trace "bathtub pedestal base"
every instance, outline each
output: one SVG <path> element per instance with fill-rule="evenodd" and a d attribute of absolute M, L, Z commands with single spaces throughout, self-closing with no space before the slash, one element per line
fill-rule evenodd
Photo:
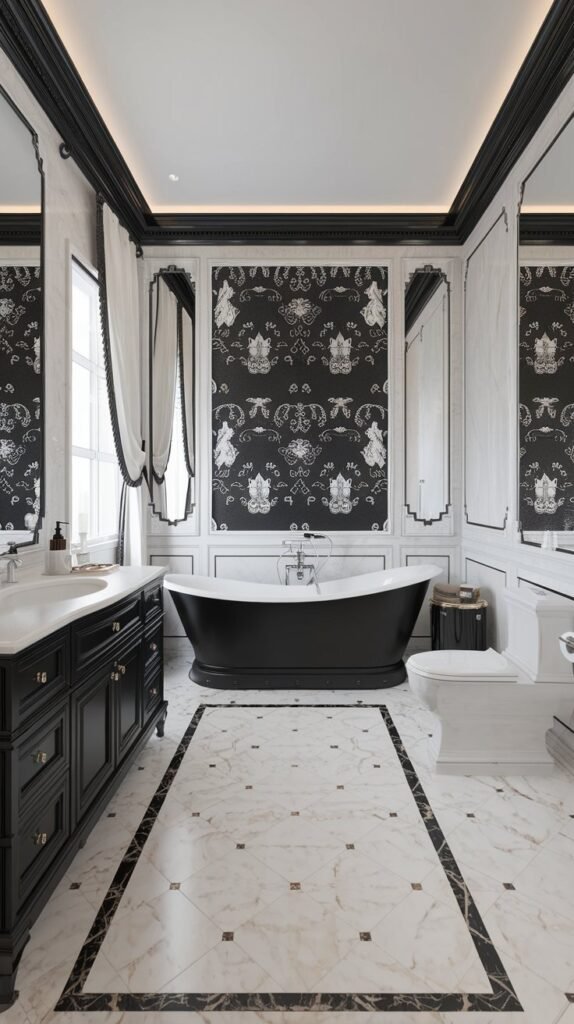
<path fill-rule="evenodd" d="M 402 660 L 393 665 L 372 669 L 318 670 L 302 669 L 284 670 L 274 667 L 267 669 L 256 668 L 235 670 L 203 665 L 195 659 L 189 673 L 189 678 L 194 682 L 210 688 L 272 690 L 361 690 L 391 688 L 398 685 L 406 679 L 406 669 Z"/>

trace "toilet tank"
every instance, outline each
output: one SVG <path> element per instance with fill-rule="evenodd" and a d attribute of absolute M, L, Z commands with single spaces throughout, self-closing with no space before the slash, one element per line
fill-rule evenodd
<path fill-rule="evenodd" d="M 574 629 L 574 601 L 533 587 L 525 586 L 520 588 L 508 588 L 505 592 L 508 620 L 508 644 L 504 654 L 511 660 L 534 682 L 574 682 L 572 667 L 561 655 L 558 638 L 563 632 Z"/>

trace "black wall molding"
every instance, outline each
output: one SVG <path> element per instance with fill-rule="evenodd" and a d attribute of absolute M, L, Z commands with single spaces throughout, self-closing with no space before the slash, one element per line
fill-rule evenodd
<path fill-rule="evenodd" d="M 63 139 L 62 156 L 71 155 L 97 193 L 101 193 L 136 241 L 143 245 L 196 244 L 286 244 L 459 245 L 467 239 L 574 72 L 574 0 L 555 0 L 448 212 L 435 214 L 153 214 L 137 183 L 99 113 L 40 0 L 4 0 L 0 6 L 0 44 Z M 543 231 L 552 226 L 547 219 Z"/>
<path fill-rule="evenodd" d="M 574 214 L 559 213 L 555 214 L 526 214 L 520 213 L 520 244 L 562 245 L 574 245 Z"/>
<path fill-rule="evenodd" d="M 0 246 L 17 245 L 29 245 L 40 246 L 42 237 L 42 213 L 0 213 Z"/>

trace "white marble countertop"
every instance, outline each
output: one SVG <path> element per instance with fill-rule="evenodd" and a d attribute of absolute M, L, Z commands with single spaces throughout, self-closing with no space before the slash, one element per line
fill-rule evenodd
<path fill-rule="evenodd" d="M 77 575 L 53 576 L 23 573 L 16 584 L 0 584 L 0 655 L 11 655 L 19 652 L 77 619 L 112 605 L 164 575 L 165 567 L 144 566 L 140 567 L 122 567 L 108 575 L 83 577 Z"/>

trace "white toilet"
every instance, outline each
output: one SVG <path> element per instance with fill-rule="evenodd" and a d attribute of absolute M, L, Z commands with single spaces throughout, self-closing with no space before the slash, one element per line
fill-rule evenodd
<path fill-rule="evenodd" d="M 546 746 L 546 733 L 556 716 L 567 721 L 574 709 L 574 673 L 572 664 L 562 653 L 559 637 L 574 628 L 574 602 L 535 588 L 523 587 L 505 591 L 508 614 L 508 645 L 503 654 L 491 649 L 484 651 L 432 651 L 412 655 L 406 666 L 411 689 L 436 716 L 437 726 L 431 739 L 431 751 L 437 772 L 459 774 L 549 774 L 555 763 Z"/>

